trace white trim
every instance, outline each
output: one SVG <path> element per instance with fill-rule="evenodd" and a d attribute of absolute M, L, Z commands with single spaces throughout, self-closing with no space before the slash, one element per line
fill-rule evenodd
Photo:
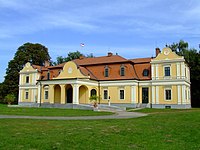
<path fill-rule="evenodd" d="M 185 75 L 185 65 L 183 61 L 181 64 L 181 75 L 184 79 Z"/>
<path fill-rule="evenodd" d="M 41 93 L 41 87 L 40 89 L 41 85 L 39 85 L 38 88 L 38 99 L 37 103 L 40 103 L 41 101 L 41 95 L 40 97 Z"/>
<path fill-rule="evenodd" d="M 105 100 L 108 100 L 109 98 L 109 92 L 108 88 L 105 88 L 101 91 L 103 91 L 103 98 L 101 99 Z M 104 91 L 107 91 L 107 99 L 104 98 Z"/>
<path fill-rule="evenodd" d="M 159 86 L 156 86 L 156 104 L 159 104 Z"/>
<path fill-rule="evenodd" d="M 185 85 L 183 85 L 182 88 L 182 104 L 186 104 L 186 98 L 185 95 L 186 97 L 185 92 Z"/>
<path fill-rule="evenodd" d="M 131 89 L 131 100 L 133 101 L 131 101 L 133 104 L 136 103 L 136 86 L 132 86 Z"/>
<path fill-rule="evenodd" d="M 151 67 L 151 73 L 152 79 L 153 81 L 155 77 L 154 72 L 154 66 L 156 65 L 152 64 Z"/>
<path fill-rule="evenodd" d="M 125 89 L 123 88 L 118 88 L 118 99 L 121 100 L 125 100 L 125 94 L 126 96 L 125 92 Z M 121 99 L 120 96 L 120 90 L 123 90 L 124 92 L 124 99 Z"/>
<path fill-rule="evenodd" d="M 178 94 L 178 104 L 181 104 L 181 90 L 180 85 L 177 86 Z"/>
<path fill-rule="evenodd" d="M 175 81 L 173 82 L 174 81 L 169 81 L 165 80 L 167 81 L 156 82 L 152 83 L 153 86 L 157 86 L 168 85 L 185 85 L 190 86 L 190 84 L 184 81 L 180 82 Z"/>
<path fill-rule="evenodd" d="M 163 73 L 164 79 L 171 79 L 172 77 L 172 72 L 171 65 L 167 64 L 165 65 L 163 65 Z M 165 72 L 165 68 L 168 67 L 170 68 L 170 75 L 168 76 L 166 76 Z"/>
<path fill-rule="evenodd" d="M 158 64 L 156 64 L 156 73 L 155 78 L 158 79 L 159 77 L 158 68 Z"/>
<path fill-rule="evenodd" d="M 152 104 L 155 104 L 155 86 L 152 86 Z"/>
<path fill-rule="evenodd" d="M 79 104 L 79 88 L 78 84 L 73 84 L 73 104 Z"/>
<path fill-rule="evenodd" d="M 160 60 L 156 60 L 152 59 L 150 63 L 153 64 L 158 64 L 167 63 L 171 63 L 184 62 L 184 60 L 185 62 L 184 57 L 180 57 L 182 58 L 177 59 L 179 58 L 175 59 L 170 59 Z"/>
<path fill-rule="evenodd" d="M 165 88 L 164 89 L 164 100 L 167 101 L 172 101 L 173 97 L 172 99 L 173 92 L 172 94 L 172 88 L 167 87 Z M 166 99 L 166 90 L 170 90 L 171 92 L 171 99 L 169 100 Z"/>
<path fill-rule="evenodd" d="M 19 88 L 18 100 L 18 102 L 19 102 L 23 101 L 21 99 L 21 93 L 22 95 L 21 91 L 22 92 Z"/>
<path fill-rule="evenodd" d="M 180 63 L 177 63 L 176 65 L 177 75 L 177 79 L 180 79 Z"/>

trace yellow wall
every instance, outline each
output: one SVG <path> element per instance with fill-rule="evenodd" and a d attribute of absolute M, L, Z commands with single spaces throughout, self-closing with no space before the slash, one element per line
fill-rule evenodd
<path fill-rule="evenodd" d="M 59 75 L 59 76 L 54 79 L 57 79 L 72 78 L 89 78 L 88 76 L 84 76 L 77 67 L 77 66 L 74 62 L 70 61 L 68 62 L 64 65 L 63 70 Z"/>

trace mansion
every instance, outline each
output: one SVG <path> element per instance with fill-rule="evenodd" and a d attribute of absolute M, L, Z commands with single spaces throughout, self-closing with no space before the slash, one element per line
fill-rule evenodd
<path fill-rule="evenodd" d="M 51 66 L 46 62 L 44 66 L 33 65 L 28 62 L 20 72 L 18 104 L 25 106 L 37 106 L 48 105 L 53 106 L 68 107 L 76 105 L 90 105 L 91 101 L 90 98 L 94 96 L 98 97 L 98 103 L 106 105 L 130 107 L 134 108 L 138 107 L 161 108 L 191 108 L 190 87 L 190 71 L 188 66 L 183 57 L 178 55 L 169 48 L 164 48 L 161 52 L 159 48 L 156 48 L 156 57 L 130 59 L 126 59 L 116 54 L 116 55 L 109 52 L 107 56 L 88 58 L 83 57 L 55 66 Z"/>

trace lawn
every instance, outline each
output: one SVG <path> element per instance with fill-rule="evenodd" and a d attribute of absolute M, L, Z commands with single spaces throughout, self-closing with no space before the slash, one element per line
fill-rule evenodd
<path fill-rule="evenodd" d="M 166 110 L 157 113 L 151 114 L 145 117 L 132 119 L 94 120 L 69 120 L 65 121 L 57 120 L 42 120 L 20 119 L 0 119 L 0 150 L 10 150 L 14 149 L 16 150 L 29 149 L 36 150 L 69 149 L 88 150 L 92 149 L 131 150 L 135 149 L 142 150 L 175 150 L 179 149 L 184 150 L 200 150 L 200 109 L 177 111 L 165 112 Z"/>
<path fill-rule="evenodd" d="M 71 109 L 51 108 L 34 108 L 16 107 L 7 107 L 7 105 L 0 104 L 0 115 L 15 115 L 32 116 L 93 116 L 106 115 L 110 115 L 114 113 L 108 112 L 101 112 L 89 110 L 85 110 Z"/>

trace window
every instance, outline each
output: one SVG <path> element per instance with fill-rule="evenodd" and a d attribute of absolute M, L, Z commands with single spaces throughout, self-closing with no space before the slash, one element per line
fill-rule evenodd
<path fill-rule="evenodd" d="M 29 76 L 26 76 L 26 83 L 29 83 Z"/>
<path fill-rule="evenodd" d="M 149 70 L 148 69 L 144 69 L 143 72 L 143 76 L 148 76 L 149 74 Z"/>
<path fill-rule="evenodd" d="M 51 79 L 50 78 L 50 71 L 48 69 L 47 76 L 47 80 Z"/>
<path fill-rule="evenodd" d="M 121 76 L 125 76 L 125 68 L 123 64 L 120 69 L 120 74 Z"/>
<path fill-rule="evenodd" d="M 96 96 L 96 92 L 97 93 L 95 89 L 92 89 L 91 92 L 91 96 Z"/>
<path fill-rule="evenodd" d="M 29 95 L 29 92 L 27 90 L 25 93 L 25 99 L 28 99 Z"/>
<path fill-rule="evenodd" d="M 167 100 L 171 100 L 171 89 L 166 89 L 165 92 L 165 99 Z"/>
<path fill-rule="evenodd" d="M 170 67 L 165 67 L 165 76 L 170 76 Z"/>
<path fill-rule="evenodd" d="M 108 90 L 104 90 L 104 99 L 108 99 Z"/>
<path fill-rule="evenodd" d="M 45 100 L 49 99 L 48 98 L 48 91 L 46 89 L 45 94 Z"/>
<path fill-rule="evenodd" d="M 107 77 L 108 77 L 109 71 L 108 73 L 109 69 L 108 71 L 108 66 L 106 66 L 104 72 L 104 76 Z"/>
<path fill-rule="evenodd" d="M 123 100 L 124 98 L 124 90 L 120 90 L 120 100 Z"/>

